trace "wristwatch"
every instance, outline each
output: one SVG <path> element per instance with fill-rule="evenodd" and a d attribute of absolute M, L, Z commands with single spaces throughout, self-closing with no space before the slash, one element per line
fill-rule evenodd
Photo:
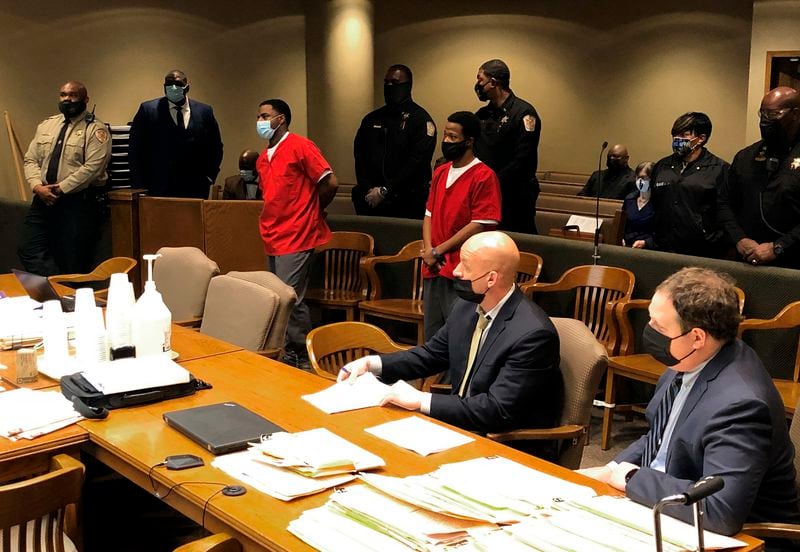
<path fill-rule="evenodd" d="M 640 468 L 634 468 L 632 469 L 626 473 L 625 477 L 625 481 L 626 485 L 635 474 Z"/>
<path fill-rule="evenodd" d="M 388 189 L 385 187 L 380 187 L 379 190 L 380 195 L 384 198 L 386 197 L 388 193 Z"/>
<path fill-rule="evenodd" d="M 773 242 L 773 251 L 776 256 L 777 257 L 781 256 L 784 252 L 785 251 L 783 245 L 782 245 L 778 242 Z"/>

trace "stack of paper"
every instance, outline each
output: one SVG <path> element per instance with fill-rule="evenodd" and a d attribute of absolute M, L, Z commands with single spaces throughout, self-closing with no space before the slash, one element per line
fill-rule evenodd
<path fill-rule="evenodd" d="M 305 477 L 296 472 L 272 466 L 259 460 L 263 453 L 251 449 L 246 451 L 216 457 L 211 463 L 214 467 L 266 494 L 284 501 L 317 493 L 333 487 L 341 485 L 353 480 L 355 475 L 347 474 L 316 478 Z"/>
<path fill-rule="evenodd" d="M 215 467 L 273 497 L 287 501 L 291 499 L 316 493 L 352 481 L 356 477 L 352 472 L 372 469 L 384 466 L 385 462 L 379 457 L 353 444 L 323 428 L 292 434 L 280 431 L 243 452 L 218 457 L 212 463 Z"/>
<path fill-rule="evenodd" d="M 415 452 L 424 456 L 434 453 L 451 449 L 473 441 L 472 437 L 457 432 L 416 416 L 410 417 L 380 425 L 364 430 L 378 437 Z"/>
<path fill-rule="evenodd" d="M 26 296 L 0 299 L 0 350 L 12 349 L 21 347 L 32 346 L 42 341 L 43 330 L 42 321 L 42 304 Z M 64 317 L 70 337 L 73 335 L 74 313 L 64 313 Z"/>
<path fill-rule="evenodd" d="M 298 433 L 276 432 L 252 447 L 264 454 L 256 458 L 260 461 L 274 466 L 293 470 L 305 476 L 313 478 L 374 469 L 386 465 L 381 458 L 359 447 L 323 428 Z"/>
<path fill-rule="evenodd" d="M 336 491 L 322 508 L 305 513 L 301 518 L 290 523 L 289 530 L 301 539 L 316 542 L 323 550 L 346 549 L 340 541 L 354 541 L 358 546 L 349 549 L 376 550 L 386 550 L 397 549 L 398 544 L 405 546 L 399 550 L 426 550 L 430 547 L 456 543 L 464 540 L 471 528 L 485 526 L 482 522 L 471 520 L 462 520 L 428 511 L 393 499 L 365 486 L 356 486 Z M 317 535 L 321 524 L 324 532 L 338 527 L 335 547 L 329 548 L 323 538 Z M 365 533 L 362 528 L 372 528 L 371 533 Z M 346 521 L 355 522 L 355 527 Z M 396 542 L 387 541 L 386 536 Z"/>
<path fill-rule="evenodd" d="M 82 416 L 75 411 L 71 402 L 66 399 L 59 391 L 38 391 L 25 388 L 3 392 L 0 396 L 0 435 L 12 440 L 25 439 L 32 439 L 72 424 L 80 420 Z"/>
<path fill-rule="evenodd" d="M 360 475 L 369 487 L 350 487 L 344 492 L 335 492 L 324 507 L 309 511 L 289 525 L 289 530 L 315 548 L 326 551 L 365 550 L 411 550 L 438 550 L 444 545 L 458 542 L 459 552 L 498 550 L 513 552 L 531 551 L 650 552 L 654 547 L 652 514 L 650 509 L 624 498 L 593 495 L 593 490 L 551 476 L 502 458 L 493 457 L 448 464 L 427 475 L 398 478 L 369 474 Z M 690 525 L 665 516 L 663 522 L 664 550 L 675 552 L 695 548 L 696 530 Z M 708 549 L 744 546 L 743 542 L 706 531 L 705 544 Z"/>
<path fill-rule="evenodd" d="M 191 375 L 187 370 L 173 361 L 165 357 L 153 355 L 139 358 L 128 358 L 100 363 L 82 372 L 83 377 L 96 389 L 105 394 L 112 394 L 190 382 Z"/>

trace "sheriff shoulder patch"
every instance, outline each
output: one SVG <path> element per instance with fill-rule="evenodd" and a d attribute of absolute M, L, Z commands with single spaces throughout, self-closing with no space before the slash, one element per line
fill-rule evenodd
<path fill-rule="evenodd" d="M 434 123 L 431 121 L 427 121 L 426 126 L 426 131 L 428 136 L 432 137 L 436 134 L 436 129 Z"/>
<path fill-rule="evenodd" d="M 535 118 L 531 115 L 525 115 L 523 118 L 524 127 L 527 132 L 531 132 L 535 131 L 536 127 L 536 122 Z"/>
<path fill-rule="evenodd" d="M 97 129 L 94 134 L 95 138 L 101 143 L 105 143 L 106 142 L 108 138 L 108 134 L 106 130 L 104 129 Z"/>

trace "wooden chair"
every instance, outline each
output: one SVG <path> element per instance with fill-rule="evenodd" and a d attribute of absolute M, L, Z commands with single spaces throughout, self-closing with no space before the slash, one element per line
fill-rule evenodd
<path fill-rule="evenodd" d="M 51 458 L 49 471 L 45 474 L 18 482 L 0 486 L 0 550 L 44 550 L 60 552 L 68 552 L 77 550 L 75 543 L 81 543 L 81 529 L 75 515 L 75 509 L 80 500 L 85 468 L 82 463 L 68 455 L 60 454 Z"/>
<path fill-rule="evenodd" d="M 224 533 L 218 533 L 192 542 L 181 546 L 175 549 L 174 552 L 241 552 L 242 548 L 241 544 L 234 538 Z"/>
<path fill-rule="evenodd" d="M 529 284 L 536 283 L 542 270 L 543 260 L 539 255 L 528 252 L 520 252 L 520 262 L 517 272 L 516 283 L 520 285 L 528 283 Z"/>
<path fill-rule="evenodd" d="M 643 410 L 636 405 L 616 405 L 617 384 L 616 379 L 620 377 L 655 385 L 667 367 L 657 361 L 648 354 L 633 354 L 636 340 L 636 336 L 630 321 L 630 312 L 636 310 L 646 310 L 650 303 L 650 299 L 634 299 L 618 302 L 614 307 L 615 329 L 618 333 L 619 355 L 610 357 L 608 362 L 601 440 L 601 450 L 608 450 L 613 420 L 613 415 L 615 411 Z M 739 312 L 743 311 L 745 299 L 744 291 L 737 287 L 735 288 L 739 301 Z"/>
<path fill-rule="evenodd" d="M 760 523 L 745 523 L 742 529 L 742 532 L 757 538 L 789 539 L 800 540 L 800 525 L 780 523 L 762 522 Z M 789 431 L 791 440 L 795 450 L 794 464 L 796 472 L 795 486 L 800 490 L 800 417 L 793 417 Z M 800 407 L 800 400 L 792 405 L 793 411 Z"/>
<path fill-rule="evenodd" d="M 515 441 L 546 440 L 559 440 L 558 464 L 573 470 L 579 468 L 591 418 L 592 400 L 606 367 L 608 358 L 605 349 L 583 323 L 577 320 L 566 318 L 551 318 L 559 334 L 560 346 L 560 366 L 564 382 L 564 401 L 558 427 L 542 429 L 520 429 L 499 433 L 489 433 L 487 438 L 504 443 Z"/>
<path fill-rule="evenodd" d="M 417 344 L 424 344 L 423 299 L 422 258 L 420 252 L 423 246 L 422 239 L 406 244 L 396 255 L 367 257 L 362 260 L 362 266 L 369 283 L 368 299 L 359 303 L 359 320 L 364 322 L 368 316 L 411 323 L 416 324 L 417 334 Z M 397 263 L 410 263 L 412 271 L 411 290 L 410 297 L 402 298 L 383 298 L 381 282 L 375 267 L 381 264 L 394 264 Z"/>
<path fill-rule="evenodd" d="M 349 321 L 330 324 L 313 329 L 307 336 L 306 345 L 311 366 L 317 375 L 335 381 L 342 366 L 352 361 L 367 355 L 389 353 L 406 350 L 410 347 L 395 343 L 381 328 L 362 322 Z"/>
<path fill-rule="evenodd" d="M 324 262 L 324 276 L 323 287 L 319 289 L 309 289 L 304 296 L 307 303 L 319 305 L 322 309 L 343 310 L 348 321 L 354 321 L 359 302 L 367 298 L 368 289 L 367 278 L 363 275 L 360 265 L 361 258 L 374 255 L 374 241 L 371 235 L 359 232 L 333 232 L 330 241 L 317 248 L 316 253 L 322 255 Z"/>
<path fill-rule="evenodd" d="M 94 289 L 94 294 L 96 298 L 107 299 L 108 287 L 112 273 L 129 273 L 137 264 L 137 260 L 127 257 L 114 257 L 103 262 L 87 274 L 76 274 L 54 275 L 48 278 L 51 283 L 65 284 L 69 287 L 76 288 L 81 286 L 74 284 L 86 284 Z M 95 286 L 89 285 L 95 282 Z"/>
<path fill-rule="evenodd" d="M 539 282 L 521 285 L 521 289 L 531 298 L 537 293 L 575 290 L 575 300 L 573 318 L 583 321 L 597 339 L 606 346 L 609 355 L 613 354 L 617 344 L 613 339 L 615 334 L 613 328 L 614 321 L 613 312 L 613 304 L 618 301 L 628 299 L 632 293 L 635 282 L 635 276 L 631 271 L 622 268 L 598 265 L 584 265 L 568 269 L 555 283 L 543 283 Z"/>
<path fill-rule="evenodd" d="M 770 319 L 746 319 L 739 325 L 739 338 L 747 331 L 790 329 L 800 327 L 800 300 L 789 304 L 785 307 L 774 317 Z M 796 405 L 800 397 L 800 338 L 795 354 L 795 361 L 793 369 L 793 375 L 791 380 L 776 378 L 772 378 L 780 394 L 786 410 L 787 417 L 793 417 Z"/>

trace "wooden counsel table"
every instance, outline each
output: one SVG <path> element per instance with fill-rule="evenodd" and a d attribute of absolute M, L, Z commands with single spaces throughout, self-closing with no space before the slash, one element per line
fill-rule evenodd
<path fill-rule="evenodd" d="M 620 494 L 607 485 L 477 436 L 474 442 L 448 451 L 424 457 L 391 444 L 365 432 L 365 428 L 414 414 L 396 407 L 373 408 L 326 415 L 299 397 L 330 386 L 329 381 L 190 330 L 173 327 L 173 348 L 181 354 L 179 362 L 197 377 L 213 384 L 213 389 L 201 391 L 191 396 L 144 406 L 114 410 L 106 420 L 87 420 L 35 440 L 12 443 L 0 437 L 0 481 L 46 469 L 47 457 L 57 452 L 74 451 L 78 446 L 144 489 L 153 492 L 147 472 L 168 455 L 189 453 L 202 456 L 206 466 L 177 472 L 155 467 L 152 474 L 160 495 L 165 495 L 168 488 L 182 482 L 163 501 L 200 523 L 205 502 L 222 486 L 190 483 L 194 481 L 242 484 L 211 466 L 213 455 L 165 424 L 161 415 L 169 411 L 234 400 L 291 432 L 323 427 L 382 457 L 387 465 L 380 473 L 398 476 L 428 473 L 443 464 L 484 456 L 499 455 L 570 481 L 590 486 L 600 493 Z M 308 546 L 288 532 L 287 525 L 305 510 L 324 505 L 331 491 L 287 502 L 280 501 L 248 487 L 248 492 L 240 497 L 213 496 L 206 509 L 205 527 L 214 532 L 223 531 L 236 537 L 246 550 L 311 550 Z M 763 544 L 757 539 L 740 535 L 748 544 L 742 551 L 763 551 Z M 0 290 L 14 292 L 4 275 L 0 275 Z"/>

